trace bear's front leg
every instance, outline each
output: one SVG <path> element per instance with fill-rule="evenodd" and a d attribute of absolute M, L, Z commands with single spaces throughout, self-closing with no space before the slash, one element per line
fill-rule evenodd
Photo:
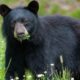
<path fill-rule="evenodd" d="M 10 80 L 10 79 L 15 77 L 14 73 L 15 73 L 13 60 L 12 57 L 12 53 L 13 55 L 12 50 L 9 46 L 8 46 L 6 50 L 5 57 L 5 72 L 6 70 L 5 76 L 5 80 Z"/>
<path fill-rule="evenodd" d="M 18 53 L 14 50 L 15 51 L 12 50 L 11 52 L 11 49 L 7 49 L 6 52 L 5 59 L 6 57 L 5 61 L 6 65 L 5 64 L 6 70 L 5 80 L 9 80 L 14 79 L 17 77 L 20 79 L 18 80 L 23 80 L 23 76 L 25 73 L 25 65 L 24 58 L 22 54 L 19 54 L 19 51 Z"/>

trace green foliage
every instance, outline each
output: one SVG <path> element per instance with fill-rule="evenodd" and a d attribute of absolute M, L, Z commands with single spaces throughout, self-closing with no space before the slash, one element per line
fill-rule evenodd
<path fill-rule="evenodd" d="M 3 4 L 7 4 L 16 3 L 16 0 L 0 0 L 0 3 Z"/>
<path fill-rule="evenodd" d="M 34 75 L 30 72 L 32 71 L 27 70 L 24 76 L 24 80 L 70 80 L 71 78 L 71 77 L 70 73 L 68 69 L 63 69 L 63 74 L 60 73 L 59 75 L 57 72 L 53 72 L 53 74 L 50 78 L 45 74 L 40 74 L 36 75 L 37 77 L 37 79 L 34 78 Z M 16 80 L 17 77 L 18 79 L 18 77 L 17 75 L 15 79 Z"/>
<path fill-rule="evenodd" d="M 60 12 L 60 8 L 58 4 L 53 4 L 50 9 L 51 10 L 49 10 L 51 14 L 55 14 Z"/>
<path fill-rule="evenodd" d="M 53 78 L 55 79 L 53 80 L 70 80 L 71 78 L 71 77 L 70 73 L 68 69 L 63 69 L 63 74 L 62 75 L 57 73 L 55 73 Z"/>
<path fill-rule="evenodd" d="M 80 9 L 76 9 L 76 10 L 70 13 L 70 16 L 80 19 Z"/>
<path fill-rule="evenodd" d="M 0 80 L 4 80 L 4 63 L 6 63 L 4 62 L 4 51 L 5 51 L 5 43 L 4 43 L 4 40 L 3 40 L 1 32 L 2 32 L 2 30 L 1 27 L 0 27 Z M 2 23 L 2 18 L 0 17 L 0 24 Z M 2 26 L 0 25 L 0 26 Z"/>
<path fill-rule="evenodd" d="M 40 15 L 45 15 L 45 13 L 48 14 L 46 12 L 47 8 L 48 4 L 47 6 L 48 0 L 44 0 L 42 1 L 40 0 L 40 5 L 39 9 L 40 7 L 39 12 Z"/>
<path fill-rule="evenodd" d="M 35 80 L 34 76 L 30 70 L 26 70 L 25 73 L 24 77 L 25 79 L 26 80 Z"/>

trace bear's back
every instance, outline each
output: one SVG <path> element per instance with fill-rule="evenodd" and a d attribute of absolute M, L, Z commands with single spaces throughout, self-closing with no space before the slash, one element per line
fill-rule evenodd
<path fill-rule="evenodd" d="M 75 19 L 71 17 L 58 15 L 53 15 L 55 16 L 43 16 L 39 17 L 41 21 L 45 21 L 47 23 L 54 25 L 54 24 L 57 25 L 70 25 L 75 26 L 76 25 L 80 25 L 80 20 Z"/>

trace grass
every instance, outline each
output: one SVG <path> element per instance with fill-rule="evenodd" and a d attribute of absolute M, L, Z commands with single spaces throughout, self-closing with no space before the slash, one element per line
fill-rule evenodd
<path fill-rule="evenodd" d="M 32 73 L 28 70 L 26 71 L 24 76 L 24 80 L 71 80 L 71 76 L 69 70 L 68 69 L 64 69 L 63 72 L 63 74 L 60 73 L 59 75 L 57 72 L 53 72 L 53 75 L 50 77 L 49 77 L 45 74 L 47 73 L 41 74 L 36 75 L 37 78 L 35 79 Z M 16 75 L 15 80 L 19 80 L 19 77 L 17 76 Z"/>
<path fill-rule="evenodd" d="M 1 31 L 1 27 L 0 27 L 0 80 L 4 80 L 4 63 L 6 63 L 4 62 L 4 51 L 5 51 L 5 43 L 1 33 L 2 31 Z M 0 24 L 2 23 L 2 20 L 0 16 Z M 2 26 L 0 25 L 0 26 Z"/>
<path fill-rule="evenodd" d="M 16 3 L 16 0 L 10 0 L 12 1 L 8 0 L 0 0 L 0 4 L 4 4 L 11 5 L 12 3 Z"/>
<path fill-rule="evenodd" d="M 75 18 L 80 19 L 80 9 L 77 9 L 71 13 L 70 12 L 70 16 L 74 17 Z"/>

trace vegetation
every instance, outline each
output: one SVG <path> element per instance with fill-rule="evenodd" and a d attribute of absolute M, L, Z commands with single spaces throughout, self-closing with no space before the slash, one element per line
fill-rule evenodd
<path fill-rule="evenodd" d="M 76 18 L 80 19 L 80 10 L 78 5 L 80 5 L 80 0 L 64 0 L 63 4 L 62 1 L 63 0 L 39 0 L 40 4 L 40 8 L 39 13 L 41 15 L 47 15 L 58 14 L 71 16 Z M 1 30 L 2 26 L 1 28 L 2 21 L 2 17 L 0 15 L 0 80 L 4 80 L 5 74 L 6 72 L 4 66 L 5 62 L 4 58 L 5 60 L 5 54 L 4 56 L 5 48 L 5 39 L 3 38 L 1 32 L 2 34 L 2 28 Z M 30 0 L 0 0 L 0 4 L 4 4 L 2 3 L 9 5 L 11 7 L 17 6 L 18 5 L 22 5 L 22 6 L 27 4 Z M 63 69 L 63 73 L 62 78 L 60 74 L 58 75 L 57 73 L 53 74 L 55 76 L 53 77 L 52 75 L 52 80 L 70 80 L 70 74 L 68 70 L 67 69 Z M 26 71 L 27 72 L 26 75 L 27 75 L 26 80 L 33 80 L 33 78 L 31 77 L 33 77 L 30 72 Z M 46 75 L 45 73 L 43 77 L 43 74 L 40 78 L 39 76 L 38 74 L 38 79 L 41 80 L 48 80 L 46 76 Z M 18 80 L 18 78 L 17 76 L 15 80 Z"/>

